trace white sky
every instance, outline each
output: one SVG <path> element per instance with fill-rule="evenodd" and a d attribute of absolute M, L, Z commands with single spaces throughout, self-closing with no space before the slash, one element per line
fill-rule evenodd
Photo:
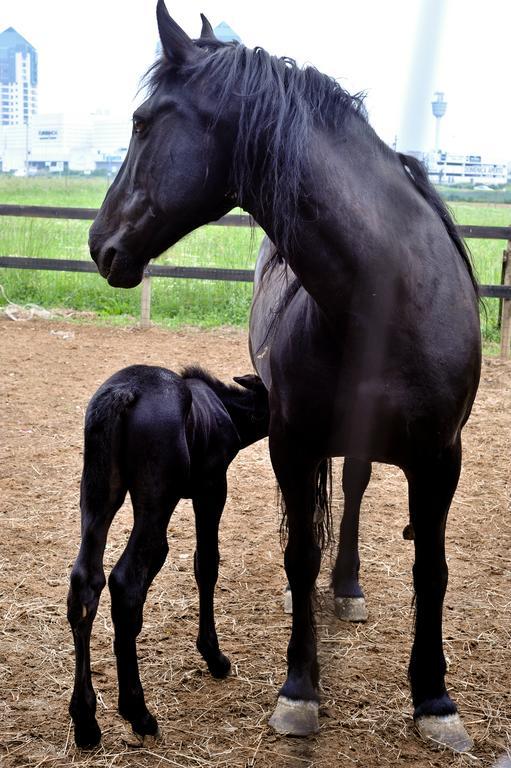
<path fill-rule="evenodd" d="M 414 50 L 417 46 L 417 24 L 422 0 L 315 0 L 307 4 L 289 0 L 262 0 L 252 3 L 241 0 L 166 0 L 169 12 L 192 37 L 200 33 L 200 10 L 206 14 L 214 26 L 225 19 L 248 46 L 260 45 L 275 54 L 292 56 L 302 64 L 306 62 L 335 77 L 350 91 L 366 90 L 371 124 L 389 144 L 399 132 Z M 129 117 L 134 107 L 139 78 L 153 61 L 157 36 L 154 0 L 2 0 L 0 7 L 0 31 L 11 25 L 37 49 L 39 57 L 39 112 L 91 112 L 99 108 Z M 433 89 L 444 91 L 448 106 L 442 122 L 441 147 L 450 151 L 481 153 L 497 159 L 511 160 L 511 115 L 509 31 L 511 27 L 511 0 L 443 0 L 446 9 Z M 434 142 L 434 121 L 429 109 L 430 147 Z"/>

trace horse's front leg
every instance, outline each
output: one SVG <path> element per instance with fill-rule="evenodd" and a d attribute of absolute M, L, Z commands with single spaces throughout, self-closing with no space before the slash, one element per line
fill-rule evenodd
<path fill-rule="evenodd" d="M 342 620 L 354 622 L 361 622 L 366 621 L 368 615 L 364 595 L 359 582 L 360 559 L 358 550 L 359 528 L 359 521 L 361 502 L 371 476 L 371 462 L 347 457 L 344 462 L 342 480 L 342 484 L 344 496 L 344 509 L 340 526 L 340 535 L 338 553 L 332 573 L 332 587 L 334 592 L 335 608 L 336 615 Z"/>
<path fill-rule="evenodd" d="M 126 548 L 109 577 L 112 617 L 115 631 L 114 648 L 116 657 L 119 689 L 118 708 L 122 717 L 131 723 L 134 732 L 140 736 L 156 736 L 158 732 L 157 720 L 147 709 L 139 673 L 136 646 L 136 639 L 142 629 L 144 605 L 149 587 L 165 561 L 168 551 L 166 531 L 171 514 L 178 500 L 169 498 L 167 493 L 159 499 L 151 498 L 148 492 L 139 495 L 132 492 L 134 515 L 134 526 Z"/>
<path fill-rule="evenodd" d="M 89 748 L 97 746 L 101 737 L 101 732 L 95 716 L 96 710 L 96 696 L 92 683 L 90 661 L 90 640 L 93 622 L 96 615 L 100 595 L 105 584 L 103 557 L 108 531 L 114 515 L 124 500 L 125 490 L 120 488 L 116 490 L 102 487 L 95 476 L 91 477 L 86 467 L 81 492 L 81 510 L 82 532 L 80 551 L 71 572 L 67 606 L 67 616 L 72 630 L 75 649 L 75 672 L 74 687 L 69 710 L 74 723 L 75 741 L 78 747 Z"/>
<path fill-rule="evenodd" d="M 216 631 L 214 615 L 214 591 L 218 576 L 219 557 L 218 546 L 218 527 L 225 503 L 227 491 L 226 474 L 194 495 L 193 502 L 195 517 L 197 546 L 194 561 L 195 576 L 199 591 L 199 631 L 197 639 L 197 648 L 207 664 L 209 670 L 215 678 L 227 677 L 231 667 L 230 661 L 220 650 Z"/>
<path fill-rule="evenodd" d="M 270 437 L 270 449 L 273 466 L 283 497 L 288 523 L 288 539 L 285 551 L 285 568 L 291 590 L 293 607 L 291 636 L 288 648 L 288 671 L 287 678 L 280 691 L 276 708 L 269 722 L 278 733 L 304 736 L 318 731 L 319 679 L 313 605 L 313 593 L 320 566 L 321 551 L 314 534 L 314 519 L 318 460 L 297 453 L 296 447 L 272 433 Z"/>
<path fill-rule="evenodd" d="M 409 672 L 414 708 L 414 718 L 419 731 L 423 737 L 459 752 L 470 750 L 472 742 L 457 713 L 456 705 L 448 695 L 445 684 L 446 665 L 443 651 L 442 634 L 442 616 L 443 602 L 448 580 L 448 569 L 445 556 L 445 529 L 448 512 L 458 482 L 461 464 L 461 442 L 458 443 L 433 460 L 425 461 L 406 471 L 409 487 L 410 520 L 415 534 L 415 563 L 413 569 L 416 604 L 415 637 L 412 650 Z"/>

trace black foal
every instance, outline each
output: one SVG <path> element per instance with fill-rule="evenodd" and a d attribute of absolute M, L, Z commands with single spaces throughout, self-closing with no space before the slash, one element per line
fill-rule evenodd
<path fill-rule="evenodd" d="M 97 746 L 102 735 L 95 716 L 96 698 L 90 675 L 90 636 L 101 592 L 105 584 L 103 557 L 109 526 L 129 490 L 135 521 L 126 549 L 109 576 L 119 690 L 119 712 L 140 736 L 157 734 L 157 721 L 146 707 L 137 662 L 136 639 L 142 628 L 143 608 L 149 586 L 164 563 L 168 550 L 166 531 L 173 510 L 181 498 L 192 498 L 196 525 L 195 575 L 199 590 L 200 615 L 197 647 L 215 678 L 227 676 L 231 662 L 220 651 L 214 621 L 213 596 L 218 573 L 218 527 L 226 498 L 226 470 L 238 451 L 268 434 L 268 399 L 266 390 L 258 376 L 249 375 L 233 379 L 242 386 L 226 385 L 199 368 L 188 368 L 180 375 L 160 367 L 137 365 L 118 371 L 101 386 L 90 401 L 85 418 L 84 465 L 81 483 L 81 547 L 71 574 L 67 616 L 73 632 L 76 658 L 75 683 L 69 710 L 75 725 L 75 741 L 79 747 Z"/>

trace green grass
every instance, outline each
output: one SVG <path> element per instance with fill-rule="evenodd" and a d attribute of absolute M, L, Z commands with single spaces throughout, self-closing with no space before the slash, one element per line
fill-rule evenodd
<path fill-rule="evenodd" d="M 4 174 L 0 174 L 0 201 L 5 204 L 48 205 L 75 207 L 99 207 L 108 188 L 108 181 L 106 177 L 63 176 L 46 176 L 26 178 L 18 178 Z"/>
<path fill-rule="evenodd" d="M 467 244 L 470 250 L 478 279 L 481 284 L 501 284 L 502 257 L 506 245 L 505 241 L 473 239 L 468 239 Z M 478 203 L 456 203 L 450 202 L 449 206 L 458 224 L 465 224 L 491 226 L 511 226 L 511 205 L 486 204 Z M 497 299 L 485 299 L 483 303 L 485 308 L 481 315 L 481 323 L 484 339 L 490 342 L 497 342 L 500 337 L 498 318 L 500 303 Z"/>
<path fill-rule="evenodd" d="M 10 300 L 19 304 L 34 303 L 46 308 L 60 307 L 94 311 L 102 316 L 137 318 L 140 312 L 140 289 L 128 290 L 111 288 L 99 275 L 74 273 L 4 269 L 0 273 L 0 282 Z M 222 325 L 246 325 L 253 287 L 248 283 L 160 278 L 153 278 L 152 283 L 152 298 L 151 313 L 153 321 L 168 325 L 194 324 L 206 327 Z M 0 255 L 89 260 L 87 240 L 90 222 L 2 217 L 0 221 Z M 261 233 L 242 228 L 208 226 L 194 232 L 160 257 L 158 262 L 184 266 L 211 266 L 223 268 L 251 268 L 254 264 Z M 99 207 L 107 189 L 106 179 L 97 177 L 17 178 L 0 175 L 0 202 L 13 204 Z"/>
<path fill-rule="evenodd" d="M 138 318 L 140 308 L 140 289 L 129 290 L 113 289 L 98 275 L 5 269 L 0 271 L 0 282 L 10 300 L 19 304 L 34 303 L 47 308 L 62 307 L 93 311 L 104 317 Z M 230 325 L 246 325 L 252 292 L 251 284 L 228 282 L 154 278 L 152 282 L 152 318 L 155 322 L 171 325 L 191 324 L 203 326 Z M 87 237 L 90 222 L 2 217 L 0 221 L 0 255 L 89 260 Z M 213 266 L 227 268 L 250 268 L 254 264 L 261 235 L 260 231 L 241 228 L 207 226 L 193 233 L 159 258 L 158 262 L 186 266 Z M 0 202 L 15 204 L 99 207 L 107 190 L 107 180 L 103 177 L 55 177 L 17 178 L 0 174 Z M 511 205 L 484 204 L 455 202 L 449 204 L 459 224 L 511 225 Z M 469 244 L 479 279 L 484 284 L 500 284 L 503 241 L 469 240 Z M 498 341 L 498 300 L 485 300 L 486 313 L 481 313 L 484 337 L 490 342 Z"/>

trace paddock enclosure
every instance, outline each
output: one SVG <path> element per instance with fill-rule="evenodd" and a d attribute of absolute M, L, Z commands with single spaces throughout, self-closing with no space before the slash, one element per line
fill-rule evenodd
<path fill-rule="evenodd" d="M 274 481 L 265 440 L 240 453 L 229 469 L 229 492 L 220 532 L 221 565 L 216 597 L 216 615 L 221 647 L 231 660 L 234 671 L 226 681 L 213 680 L 195 648 L 199 603 L 193 573 L 194 526 L 190 502 L 181 502 L 169 526 L 169 559 L 149 592 L 138 652 L 148 707 L 158 716 L 163 740 L 139 744 L 115 710 L 117 693 L 108 589 L 103 594 L 92 637 L 92 666 L 103 738 L 101 747 L 93 753 L 76 751 L 67 710 L 73 679 L 73 644 L 66 618 L 68 575 L 79 546 L 78 502 L 84 409 L 95 388 L 115 370 L 133 363 L 157 364 L 176 369 L 197 361 L 224 380 L 251 371 L 245 331 L 224 329 L 212 331 L 114 328 L 85 323 L 36 320 L 12 322 L 0 319 L 0 383 L 2 392 L 0 462 L 0 758 L 1 767 L 35 766 L 297 766 L 488 766 L 508 746 L 511 735 L 511 361 L 486 358 L 474 412 L 464 432 L 464 467 L 448 521 L 447 547 L 450 578 L 445 606 L 444 637 L 449 666 L 448 683 L 476 745 L 472 757 L 430 751 L 414 734 L 406 673 L 413 625 L 411 570 L 413 544 L 400 536 L 407 519 L 406 481 L 396 468 L 376 464 L 363 504 L 361 519 L 361 578 L 371 615 L 366 625 L 345 625 L 334 618 L 328 588 L 330 555 L 325 553 L 319 582 L 317 631 L 322 673 L 321 732 L 304 740 L 277 736 L 266 724 L 286 672 L 286 649 L 290 621 L 281 608 L 285 582 Z M 115 518 L 106 552 L 107 573 L 119 556 L 132 526 L 128 502 Z M 339 520 L 340 462 L 335 461 L 335 519 Z"/>

